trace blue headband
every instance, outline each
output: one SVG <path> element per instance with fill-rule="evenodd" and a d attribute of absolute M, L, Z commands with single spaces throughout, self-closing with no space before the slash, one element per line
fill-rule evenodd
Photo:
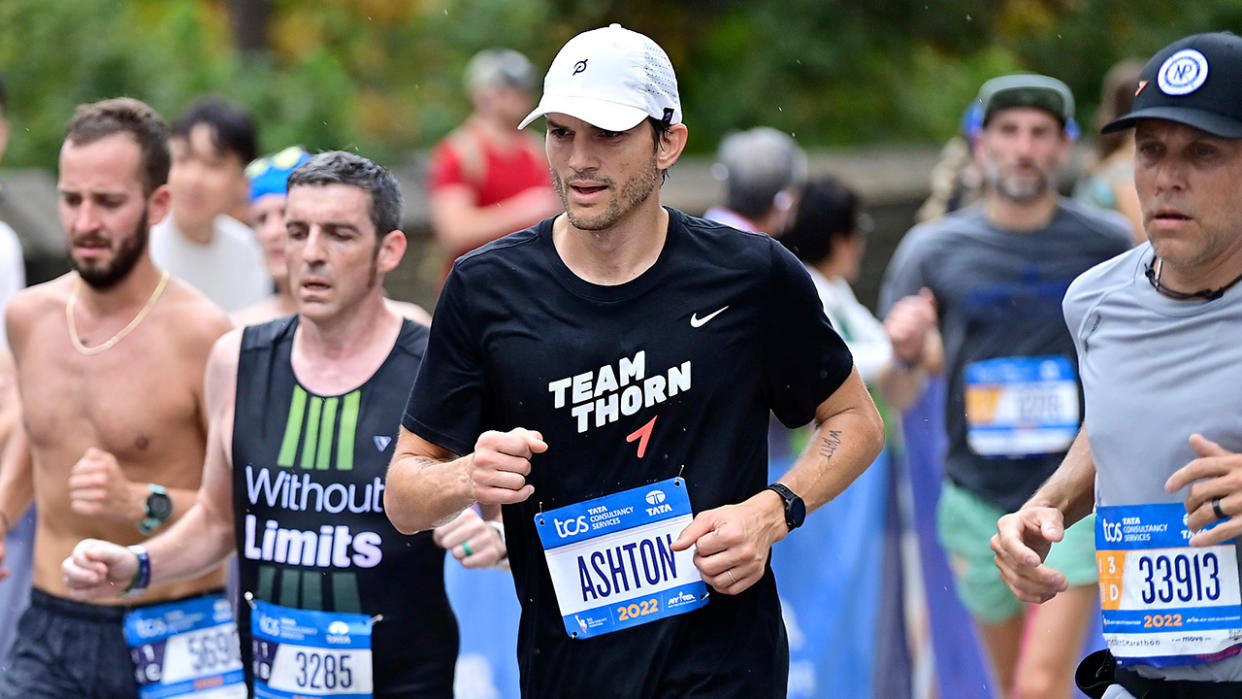
<path fill-rule="evenodd" d="M 251 184 L 250 199 L 252 203 L 264 196 L 270 194 L 287 195 L 287 179 L 297 167 L 309 160 L 311 156 L 299 146 L 291 146 L 271 155 L 257 159 L 248 165 L 245 172 Z"/>

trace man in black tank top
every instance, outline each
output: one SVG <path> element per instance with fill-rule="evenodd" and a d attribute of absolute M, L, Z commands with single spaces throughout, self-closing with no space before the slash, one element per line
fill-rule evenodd
<path fill-rule="evenodd" d="M 395 179 L 384 169 L 357 155 L 334 152 L 317 155 L 290 176 L 286 218 L 290 277 L 300 314 L 230 332 L 215 345 L 207 371 L 207 407 L 212 425 L 200 499 L 181 522 L 138 552 L 97 540 L 82 541 L 64 565 L 67 584 L 84 596 L 114 595 L 127 587 L 185 577 L 237 550 L 243 602 L 238 605 L 238 629 L 247 684 L 255 697 L 314 696 L 451 697 L 458 642 L 456 622 L 444 591 L 442 544 L 470 568 L 495 564 L 506 557 L 502 531 L 470 511 L 438 532 L 404 536 L 391 527 L 383 510 L 384 476 L 408 390 L 422 361 L 429 330 L 385 309 L 381 279 L 400 262 L 407 243 L 399 225 L 401 200 Z"/>

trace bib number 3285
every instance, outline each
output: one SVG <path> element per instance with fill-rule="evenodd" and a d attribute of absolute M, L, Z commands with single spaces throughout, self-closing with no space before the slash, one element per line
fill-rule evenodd
<path fill-rule="evenodd" d="M 251 619 L 254 655 L 255 699 L 286 699 L 314 697 L 330 697 L 344 699 L 366 699 L 372 696 L 371 618 L 365 615 L 292 609 L 256 600 Z"/>

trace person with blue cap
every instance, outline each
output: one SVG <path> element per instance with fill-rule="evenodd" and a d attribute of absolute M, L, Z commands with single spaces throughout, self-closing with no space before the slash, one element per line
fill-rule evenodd
<path fill-rule="evenodd" d="M 284 215 L 288 179 L 291 172 L 311 157 L 299 146 L 290 146 L 280 151 L 254 160 L 246 168 L 245 173 L 250 183 L 249 224 L 254 230 L 263 251 L 265 264 L 275 286 L 275 294 L 236 313 L 231 317 L 239 326 L 259 323 L 296 312 L 292 295 L 288 287 L 288 275 L 284 249 L 286 236 Z"/>
<path fill-rule="evenodd" d="M 1086 659 L 1077 671 L 1079 686 L 1091 696 L 1112 699 L 1179 697 L 1242 697 L 1242 584 L 1239 579 L 1242 525 L 1242 403 L 1233 387 L 1242 383 L 1242 366 L 1235 349 L 1242 340 L 1242 126 L 1242 38 L 1226 31 L 1186 36 L 1156 53 L 1139 73 L 1131 111 L 1103 127 L 1104 133 L 1134 129 L 1136 186 L 1148 242 L 1091 269 L 1071 284 L 1063 304 L 1065 322 L 1072 333 L 1082 371 L 1085 412 L 1083 426 L 1059 468 L 1018 511 L 1000 519 L 991 546 L 1003 578 L 1021 601 L 1046 604 L 1066 593 L 1066 578 L 1044 560 L 1050 546 L 1064 538 L 1067 527 L 1095 511 L 1095 536 L 1104 637 L 1110 648 Z"/>

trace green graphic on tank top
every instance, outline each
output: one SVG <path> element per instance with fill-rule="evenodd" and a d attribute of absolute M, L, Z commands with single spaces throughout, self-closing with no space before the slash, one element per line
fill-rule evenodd
<path fill-rule="evenodd" d="M 281 606 L 318 611 L 324 609 L 324 583 L 330 583 L 332 607 L 336 612 L 361 613 L 361 604 L 357 576 L 355 572 L 332 572 L 281 568 L 271 565 L 260 565 L 256 592 L 259 599 L 273 601 Z"/>
<path fill-rule="evenodd" d="M 291 468 L 296 464 L 304 469 L 327 470 L 333 467 L 342 471 L 353 470 L 354 448 L 360 404 L 360 390 L 353 391 L 342 397 L 324 398 L 310 394 L 299 385 L 295 385 L 290 400 L 289 413 L 277 461 L 277 466 Z"/>

